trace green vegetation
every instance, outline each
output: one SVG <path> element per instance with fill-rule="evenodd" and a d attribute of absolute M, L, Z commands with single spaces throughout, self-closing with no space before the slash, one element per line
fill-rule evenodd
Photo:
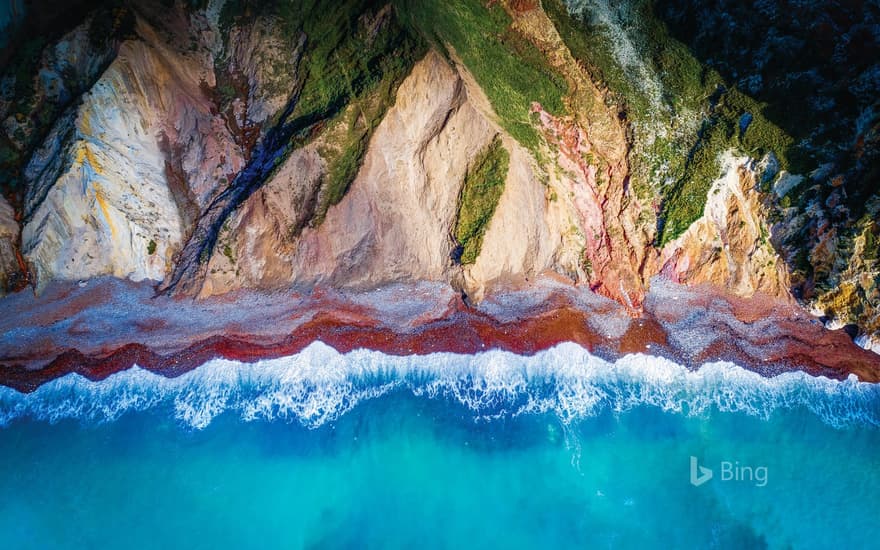
<path fill-rule="evenodd" d="M 503 191 L 509 165 L 509 154 L 503 146 L 498 136 L 480 153 L 466 174 L 460 197 L 458 216 L 455 229 L 455 237 L 461 248 L 460 264 L 473 264 L 479 255 L 483 237 Z"/>
<path fill-rule="evenodd" d="M 764 114 L 768 108 L 767 104 L 760 103 L 741 92 L 735 88 L 724 92 L 717 111 L 726 124 L 731 124 L 736 121 L 737 126 L 731 129 L 738 149 L 754 158 L 760 158 L 769 153 L 773 152 L 779 161 L 781 170 L 791 170 L 795 172 L 803 172 L 808 169 L 799 155 L 792 155 L 795 140 L 780 127 L 770 122 Z M 740 120 L 746 112 L 751 118 L 749 124 L 743 129 L 740 125 Z"/>
<path fill-rule="evenodd" d="M 379 13 L 363 0 L 351 0 L 343 2 L 330 2 L 312 17 L 307 18 L 303 29 L 308 41 L 307 51 L 300 68 L 305 79 L 294 116 L 340 112 L 340 104 L 357 97 L 374 88 L 387 72 L 408 72 L 411 62 L 410 57 L 414 46 L 410 37 L 392 20 L 383 22 Z M 375 19 L 370 22 L 361 18 L 362 13 Z"/>
<path fill-rule="evenodd" d="M 21 165 L 21 154 L 4 135 L 0 134 L 0 194 L 5 194 L 18 191 Z"/>
<path fill-rule="evenodd" d="M 504 128 L 524 146 L 536 153 L 543 139 L 530 121 L 531 102 L 538 102 L 549 112 L 559 115 L 564 112 L 563 98 L 568 92 L 568 87 L 563 77 L 550 67 L 543 55 L 531 42 L 511 28 L 511 18 L 499 4 L 482 0 L 398 0 L 395 4 L 405 22 L 418 30 L 433 44 L 443 51 L 448 45 L 470 71 L 488 97 Z"/>
<path fill-rule="evenodd" d="M 321 153 L 329 168 L 311 224 L 320 225 L 328 208 L 342 199 L 360 167 L 370 138 L 387 110 L 394 102 L 398 86 L 426 51 L 426 44 L 420 37 L 401 26 L 393 11 L 384 9 L 384 4 L 367 0 L 302 0 L 287 2 L 247 2 L 235 0 L 226 4 L 221 17 L 221 27 L 228 29 L 240 19 L 262 13 L 277 17 L 292 49 L 304 34 L 306 43 L 299 69 L 301 87 L 297 101 L 289 118 L 295 126 L 305 130 L 294 135 L 287 152 L 303 145 L 321 136 L 325 136 Z M 284 157 L 278 155 L 275 159 L 279 165 Z"/>
<path fill-rule="evenodd" d="M 719 158 L 721 153 L 726 149 L 728 136 L 723 125 L 715 124 L 705 121 L 700 138 L 684 164 L 684 171 L 679 180 L 668 189 L 664 197 L 658 241 L 660 246 L 677 237 L 702 215 L 706 200 L 713 181 L 720 176 L 721 168 Z"/>
<path fill-rule="evenodd" d="M 423 42 L 403 29 L 393 17 L 382 21 L 382 13 L 373 13 L 374 20 L 368 22 L 359 17 L 346 22 L 343 11 L 335 14 L 337 24 L 330 27 L 323 26 L 312 32 L 320 33 L 315 42 L 315 49 L 308 51 L 303 62 L 306 79 L 294 115 L 309 117 L 333 115 L 325 126 L 330 146 L 322 148 L 322 155 L 328 165 L 328 172 L 322 183 L 322 194 L 312 222 L 316 226 L 322 222 L 329 207 L 340 202 L 360 168 L 370 138 L 387 111 L 394 103 L 397 89 L 416 61 L 424 55 L 426 47 Z"/>
<path fill-rule="evenodd" d="M 101 47 L 110 39 L 126 37 L 133 35 L 136 21 L 134 15 L 130 9 L 122 6 L 121 2 L 111 1 L 95 11 L 89 26 L 88 33 L 89 42 L 92 48 L 97 49 Z"/>
<path fill-rule="evenodd" d="M 638 52 L 647 69 L 662 85 L 662 98 L 669 113 L 657 112 L 658 106 L 654 104 L 645 87 L 649 84 L 641 81 L 631 68 L 624 67 L 615 52 L 615 42 L 619 39 L 611 35 L 611 29 L 599 22 L 570 15 L 562 0 L 543 0 L 544 9 L 574 57 L 584 65 L 594 81 L 604 83 L 612 93 L 612 98 L 630 120 L 637 122 L 651 121 L 654 117 L 677 113 L 689 109 L 698 109 L 711 91 L 712 86 L 707 86 L 702 65 L 691 55 L 686 46 L 671 38 L 662 22 L 654 16 L 649 1 L 633 1 L 633 14 L 627 19 L 627 29 L 633 37 L 640 37 L 636 46 L 646 50 Z"/>
<path fill-rule="evenodd" d="M 784 153 L 792 146 L 792 139 L 779 128 L 768 121 L 762 114 L 760 105 L 737 90 L 733 89 L 728 91 L 722 90 L 715 106 L 710 115 L 704 119 L 697 143 L 684 164 L 684 170 L 679 180 L 665 194 L 662 214 L 663 224 L 659 239 L 660 246 L 681 234 L 702 215 L 707 195 L 713 181 L 719 177 L 721 172 L 720 157 L 726 150 L 733 149 L 755 158 L 762 158 L 765 154 L 774 153 L 778 158 L 781 169 L 790 169 L 790 162 Z M 763 191 L 769 192 L 770 180 L 765 180 Z M 751 118 L 747 124 L 743 120 L 744 115 Z"/>
<path fill-rule="evenodd" d="M 793 139 L 764 116 L 768 107 L 727 85 L 719 74 L 704 67 L 684 44 L 673 38 L 666 26 L 655 14 L 651 0 L 636 0 L 631 3 L 624 31 L 636 51 L 641 70 L 623 64 L 614 49 L 622 38 L 614 35 L 615 30 L 587 14 L 584 18 L 572 17 L 561 0 L 543 0 L 543 6 L 575 58 L 585 66 L 595 81 L 605 83 L 611 93 L 610 101 L 614 101 L 634 129 L 635 151 L 631 158 L 634 188 L 641 196 L 650 196 L 659 191 L 663 201 L 660 227 L 657 242 L 661 246 L 679 235 L 701 216 L 711 183 L 720 176 L 719 156 L 729 148 L 759 159 L 770 151 L 776 156 L 782 169 L 798 170 L 804 168 L 792 160 Z M 752 120 L 743 130 L 740 123 L 746 113 Z"/>
<path fill-rule="evenodd" d="M 34 83 L 42 52 L 45 45 L 45 38 L 37 36 L 29 39 L 18 48 L 4 71 L 3 76 L 11 76 L 14 80 L 12 100 L 7 112 L 15 116 L 17 123 L 25 125 L 30 123 L 30 116 L 35 107 L 35 94 Z M 18 190 L 21 165 L 24 158 L 21 149 L 28 150 L 31 145 L 22 130 L 18 128 L 13 136 L 7 136 L 6 132 L 0 133 L 0 192 L 5 193 Z"/>
<path fill-rule="evenodd" d="M 246 24 L 257 15 L 272 17 L 279 21 L 279 26 L 289 47 L 295 48 L 302 35 L 307 41 L 299 69 L 301 88 L 292 117 L 325 118 L 338 114 L 350 100 L 362 96 L 376 87 L 388 72 L 406 74 L 416 58 L 424 54 L 424 45 L 399 25 L 393 14 L 382 10 L 383 4 L 370 0 L 300 0 L 282 1 L 230 0 L 225 4 L 220 17 L 220 27 L 227 32 L 236 23 Z"/>
<path fill-rule="evenodd" d="M 45 37 L 36 36 L 28 39 L 17 51 L 6 72 L 14 77 L 15 84 L 14 93 L 16 110 L 11 108 L 10 112 L 22 112 L 30 107 L 34 98 L 34 81 L 36 77 L 36 72 L 45 43 Z"/>
<path fill-rule="evenodd" d="M 236 262 L 232 249 L 230 245 L 231 244 L 226 243 L 223 247 L 223 253 L 227 258 L 230 262 L 233 266 Z"/>
<path fill-rule="evenodd" d="M 155 254 L 157 247 L 157 243 L 153 240 L 152 239 L 148 242 L 147 249 L 148 255 L 152 255 Z"/>
<path fill-rule="evenodd" d="M 875 261 L 880 259 L 880 224 L 866 215 L 856 223 L 856 231 L 860 231 L 860 236 L 864 241 L 862 248 L 863 261 Z"/>
<path fill-rule="evenodd" d="M 592 274 L 592 263 L 590 259 L 587 254 L 586 247 L 584 247 L 580 253 L 580 259 L 579 264 L 581 268 L 588 277 Z"/>
<path fill-rule="evenodd" d="M 648 113 L 650 105 L 646 97 L 637 88 L 614 57 L 613 46 L 598 25 L 572 17 L 562 0 L 543 0 L 542 4 L 546 13 L 551 20 L 572 54 L 587 70 L 594 81 L 603 83 L 614 92 L 614 99 L 621 103 L 621 108 L 636 113 Z"/>
<path fill-rule="evenodd" d="M 323 147 L 321 153 L 328 165 L 328 169 L 323 186 L 324 191 L 321 203 L 317 206 L 314 221 L 316 225 L 322 222 L 328 208 L 340 202 L 360 168 L 370 137 L 394 101 L 397 88 L 408 72 L 409 67 L 400 66 L 384 72 L 385 76 L 371 93 L 362 98 L 356 98 L 347 109 L 332 123 L 333 127 L 327 130 L 328 141 L 332 141 L 336 148 Z"/>

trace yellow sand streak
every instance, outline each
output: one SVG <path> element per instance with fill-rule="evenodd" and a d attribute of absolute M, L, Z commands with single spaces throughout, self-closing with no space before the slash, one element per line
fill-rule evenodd
<path fill-rule="evenodd" d="M 110 229 L 112 238 L 115 238 L 116 234 L 114 225 L 110 216 L 109 208 L 104 197 L 102 192 L 96 188 L 96 199 Z"/>

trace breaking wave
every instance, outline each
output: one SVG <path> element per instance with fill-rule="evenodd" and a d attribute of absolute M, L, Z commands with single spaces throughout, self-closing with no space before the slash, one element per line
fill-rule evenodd
<path fill-rule="evenodd" d="M 528 357 L 495 350 L 472 355 L 444 353 L 415 356 L 394 356 L 364 349 L 343 354 L 317 341 L 296 355 L 247 364 L 218 358 L 177 378 L 166 378 L 135 366 L 97 383 L 73 373 L 45 384 L 29 395 L 0 387 L 0 427 L 18 418 L 29 417 L 54 422 L 69 418 L 100 422 L 112 420 L 129 411 L 169 406 L 178 420 L 194 428 L 204 428 L 223 412 L 236 412 L 243 420 L 282 419 L 297 421 L 308 427 L 317 427 L 340 417 L 359 403 L 398 390 L 430 398 L 452 399 L 469 408 L 477 418 L 492 418 L 534 413 L 554 413 L 565 423 L 606 411 L 624 411 L 643 404 L 686 415 L 703 415 L 712 410 L 741 412 L 766 418 L 776 410 L 804 407 L 834 427 L 865 423 L 880 427 L 880 385 L 859 382 L 853 375 L 842 382 L 795 371 L 768 378 L 726 362 L 708 363 L 695 372 L 663 358 L 639 354 L 625 356 L 614 362 L 602 360 L 576 344 L 566 343 Z"/>

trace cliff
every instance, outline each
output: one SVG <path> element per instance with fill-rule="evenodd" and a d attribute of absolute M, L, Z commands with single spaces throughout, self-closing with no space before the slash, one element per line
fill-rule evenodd
<path fill-rule="evenodd" d="M 833 324 L 857 323 L 856 335 L 868 343 L 880 332 L 880 270 L 878 259 L 877 117 L 864 89 L 878 90 L 876 57 L 854 73 L 822 75 L 834 86 L 862 87 L 839 110 L 852 135 L 828 132 L 827 142 L 804 144 L 804 135 L 817 135 L 827 121 L 807 118 L 798 129 L 777 111 L 785 97 L 764 92 L 726 42 L 714 52 L 698 33 L 684 33 L 700 8 L 642 1 L 398 1 L 288 2 L 130 0 L 107 5 L 78 4 L 68 21 L 56 21 L 35 40 L 17 40 L 6 46 L 0 93 L 0 281 L 5 292 L 103 276 L 155 281 L 157 293 L 209 297 L 244 289 L 372 289 L 395 283 L 444 283 L 476 304 L 496 287 L 519 286 L 546 275 L 589 288 L 639 312 L 655 276 L 691 286 L 708 283 L 742 297 L 758 293 L 811 307 Z M 847 33 L 842 48 L 867 30 L 822 12 Z M 733 7 L 730 16 L 742 25 L 758 24 Z M 758 50 L 772 40 L 756 38 L 747 47 Z M 34 26 L 32 9 L 17 24 Z"/>

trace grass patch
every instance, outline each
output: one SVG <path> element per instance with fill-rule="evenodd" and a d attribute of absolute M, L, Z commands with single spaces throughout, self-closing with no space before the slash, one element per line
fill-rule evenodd
<path fill-rule="evenodd" d="M 449 45 L 465 64 L 488 97 L 504 129 L 525 147 L 536 153 L 543 140 L 529 117 L 532 102 L 538 102 L 549 112 L 556 115 L 564 114 L 563 98 L 568 92 L 568 87 L 563 77 L 549 65 L 541 52 L 527 39 L 511 28 L 512 19 L 499 4 L 481 0 L 396 0 L 396 4 L 405 23 L 416 29 L 431 43 L 443 51 Z"/>
<path fill-rule="evenodd" d="M 397 88 L 408 72 L 409 67 L 400 66 L 384 72 L 384 77 L 372 92 L 361 98 L 356 98 L 340 116 L 330 124 L 331 128 L 326 133 L 328 145 L 323 147 L 319 151 L 327 164 L 327 173 L 322 184 L 322 195 L 311 224 L 320 226 L 329 207 L 340 202 L 360 169 L 370 138 L 388 110 L 394 104 Z"/>
<path fill-rule="evenodd" d="M 771 152 L 778 158 L 781 169 L 802 173 L 809 170 L 800 156 L 791 154 L 794 144 L 794 139 L 780 127 L 771 122 L 765 115 L 768 108 L 767 104 L 758 102 L 734 88 L 722 94 L 718 115 L 725 119 L 728 125 L 733 126 L 734 143 L 740 151 L 754 158 L 760 158 Z M 747 126 L 742 127 L 739 122 L 745 113 L 751 118 Z"/>
<path fill-rule="evenodd" d="M 571 14 L 562 0 L 542 0 L 543 7 L 572 54 L 587 70 L 595 81 L 605 84 L 612 93 L 616 103 L 620 105 L 630 120 L 639 121 L 649 121 L 659 113 L 630 68 L 623 66 L 614 50 L 614 39 L 609 28 L 598 20 Z M 639 49 L 640 59 L 663 86 L 665 106 L 674 111 L 697 108 L 707 95 L 707 85 L 703 78 L 703 66 L 690 53 L 686 46 L 671 38 L 664 24 L 654 15 L 649 2 L 634 3 L 632 9 L 633 13 L 627 22 L 627 28 L 632 37 L 638 37 L 635 47 Z"/>
<path fill-rule="evenodd" d="M 635 86 L 615 59 L 612 47 L 600 27 L 587 21 L 572 16 L 562 0 L 542 0 L 545 12 L 551 20 L 574 58 L 585 67 L 594 81 L 604 83 L 614 93 L 614 97 L 624 111 L 633 111 L 637 113 L 648 112 L 649 105 L 646 97 L 638 92 Z"/>
<path fill-rule="evenodd" d="M 498 136 L 480 153 L 466 174 L 460 197 L 458 215 L 455 230 L 455 236 L 460 248 L 459 262 L 463 265 L 473 264 L 479 255 L 483 237 L 503 191 L 509 165 L 509 154 L 503 146 Z"/>
<path fill-rule="evenodd" d="M 371 0 L 300 0 L 282 1 L 230 0 L 225 4 L 220 16 L 220 27 L 227 33 L 235 24 L 251 24 L 256 15 L 276 18 L 284 40 L 293 49 L 302 33 L 306 38 L 306 46 L 299 69 L 301 88 L 298 101 L 291 114 L 292 118 L 311 117 L 317 120 L 335 115 L 353 98 L 359 97 L 375 88 L 387 72 L 408 72 L 420 47 L 419 42 L 399 24 L 393 12 L 383 10 L 384 4 Z"/>
<path fill-rule="evenodd" d="M 223 252 L 224 256 L 226 256 L 230 263 L 234 265 L 236 262 L 231 246 L 228 243 L 223 245 Z"/>
<path fill-rule="evenodd" d="M 720 156 L 727 148 L 728 135 L 726 125 L 706 121 L 701 132 L 701 136 L 684 165 L 684 172 L 680 179 L 669 189 L 664 198 L 657 239 L 661 247 L 682 234 L 691 224 L 702 216 L 709 191 L 713 182 L 721 175 Z"/>

